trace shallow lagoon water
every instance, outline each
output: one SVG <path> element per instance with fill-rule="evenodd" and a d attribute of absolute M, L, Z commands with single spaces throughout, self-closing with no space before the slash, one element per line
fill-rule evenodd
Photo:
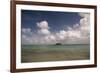
<path fill-rule="evenodd" d="M 21 61 L 22 63 L 39 62 L 55 61 L 62 61 L 77 60 L 85 60 L 90 59 L 90 47 L 89 46 L 91 45 L 87 44 L 69 44 L 67 45 L 22 45 L 21 48 Z"/>

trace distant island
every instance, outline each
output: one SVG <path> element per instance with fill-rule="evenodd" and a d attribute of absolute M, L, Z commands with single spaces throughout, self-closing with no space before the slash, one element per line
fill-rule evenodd
<path fill-rule="evenodd" d="M 54 45 L 63 45 L 61 43 L 57 43 Z"/>

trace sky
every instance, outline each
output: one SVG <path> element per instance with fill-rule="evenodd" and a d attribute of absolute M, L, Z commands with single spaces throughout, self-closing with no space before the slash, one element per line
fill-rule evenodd
<path fill-rule="evenodd" d="M 68 44 L 89 44 L 89 40 L 90 36 L 89 32 L 90 18 L 90 14 L 88 13 L 70 12 L 62 12 L 58 11 L 60 12 L 52 11 L 44 11 L 28 10 L 21 10 L 21 38 L 22 44 L 53 44 L 57 43 Z"/>

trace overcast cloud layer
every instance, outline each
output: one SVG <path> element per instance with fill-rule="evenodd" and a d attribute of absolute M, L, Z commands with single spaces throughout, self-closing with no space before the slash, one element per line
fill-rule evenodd
<path fill-rule="evenodd" d="M 78 24 L 77 23 L 75 24 L 71 27 L 66 25 L 67 26 L 63 29 L 56 32 L 51 32 L 50 29 L 51 29 L 48 23 L 49 22 L 45 20 L 43 21 L 37 22 L 36 24 L 38 28 L 36 31 L 36 33 L 33 32 L 31 28 L 22 28 L 22 37 L 21 41 L 22 39 L 22 44 L 54 44 L 58 42 L 64 44 L 89 44 L 90 35 L 89 31 L 90 21 L 90 15 L 85 13 L 79 13 L 79 14 L 82 18 L 80 20 Z"/>

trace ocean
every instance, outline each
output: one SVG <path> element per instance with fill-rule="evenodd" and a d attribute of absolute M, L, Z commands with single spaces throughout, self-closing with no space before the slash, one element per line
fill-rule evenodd
<path fill-rule="evenodd" d="M 85 60 L 90 59 L 90 45 L 88 44 L 69 44 L 65 45 L 22 45 L 21 48 L 21 62 L 24 63 L 36 62 L 40 62 L 55 61 L 63 61 L 78 60 Z"/>

